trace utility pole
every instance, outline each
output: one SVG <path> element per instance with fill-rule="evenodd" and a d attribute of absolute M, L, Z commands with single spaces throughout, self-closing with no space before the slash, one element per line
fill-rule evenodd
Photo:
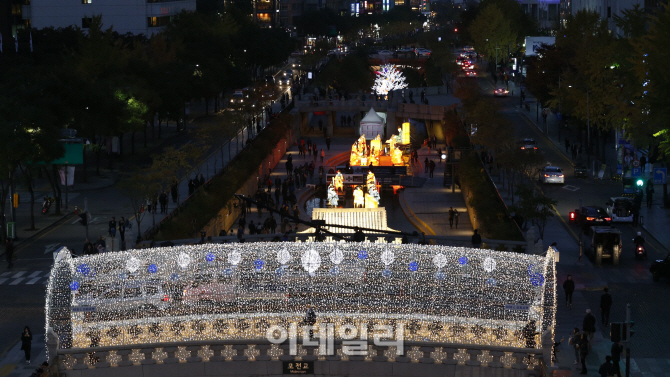
<path fill-rule="evenodd" d="M 626 346 L 626 377 L 630 377 L 630 340 L 631 336 L 630 332 L 631 326 L 631 316 L 630 303 L 627 303 L 626 308 L 626 342 L 625 340 Z"/>

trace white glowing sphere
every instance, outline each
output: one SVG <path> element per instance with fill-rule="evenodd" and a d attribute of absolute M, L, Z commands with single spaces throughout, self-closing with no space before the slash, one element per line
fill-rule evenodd
<path fill-rule="evenodd" d="M 126 263 L 126 268 L 132 273 L 133 273 L 138 270 L 141 264 L 140 260 L 134 257 L 131 257 Z"/>
<path fill-rule="evenodd" d="M 302 265 L 305 270 L 311 274 L 313 274 L 320 266 L 321 262 L 321 258 L 318 252 L 313 249 L 309 249 L 304 252 L 301 258 Z"/>
<path fill-rule="evenodd" d="M 235 266 L 239 264 L 242 258 L 240 251 L 234 250 L 228 254 L 228 262 L 233 265 Z"/>
<path fill-rule="evenodd" d="M 387 266 L 391 265 L 394 262 L 395 258 L 393 251 L 386 249 L 381 255 L 381 259 L 383 263 Z"/>
<path fill-rule="evenodd" d="M 338 248 L 337 248 L 329 254 L 329 257 L 330 259 L 333 264 L 338 265 L 342 262 L 343 258 L 343 254 L 341 250 Z"/>
<path fill-rule="evenodd" d="M 292 259 L 290 254 L 286 248 L 283 248 L 277 252 L 277 261 L 278 261 L 280 265 L 284 265 L 288 264 L 291 260 Z"/>
<path fill-rule="evenodd" d="M 447 263 L 447 259 L 445 255 L 442 253 L 438 253 L 438 254 L 434 256 L 433 261 L 434 265 L 439 268 L 440 268 L 444 267 Z"/>
<path fill-rule="evenodd" d="M 191 258 L 190 257 L 189 255 L 183 252 L 179 254 L 177 258 L 177 263 L 180 268 L 185 269 L 190 263 Z"/>

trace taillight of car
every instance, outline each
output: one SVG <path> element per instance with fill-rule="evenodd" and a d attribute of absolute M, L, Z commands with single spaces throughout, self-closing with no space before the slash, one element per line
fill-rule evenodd
<path fill-rule="evenodd" d="M 642 251 L 644 249 L 640 246 L 638 246 L 637 250 L 640 251 Z"/>
<path fill-rule="evenodd" d="M 550 175 L 545 173 L 544 176 L 545 177 L 550 177 Z"/>
<path fill-rule="evenodd" d="M 165 302 L 169 301 L 169 297 L 166 293 L 162 299 L 163 302 Z"/>
<path fill-rule="evenodd" d="M 522 146 L 521 149 L 524 150 L 526 148 Z"/>
<path fill-rule="evenodd" d="M 564 176 L 565 175 L 561 174 L 557 176 L 563 178 Z"/>
<path fill-rule="evenodd" d="M 537 147 L 532 148 L 536 150 L 537 150 Z"/>
<path fill-rule="evenodd" d="M 611 221 L 611 218 L 609 217 L 604 218 L 605 221 Z"/>
<path fill-rule="evenodd" d="M 595 220 L 595 217 L 586 217 L 587 222 L 588 221 L 592 221 Z"/>

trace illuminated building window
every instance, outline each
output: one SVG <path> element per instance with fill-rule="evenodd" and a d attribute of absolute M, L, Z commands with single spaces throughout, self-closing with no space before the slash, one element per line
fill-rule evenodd
<path fill-rule="evenodd" d="M 159 17 L 149 17 L 147 18 L 148 22 L 148 27 L 160 27 L 167 26 L 170 22 L 170 16 L 161 16 Z"/>
<path fill-rule="evenodd" d="M 257 16 L 258 21 L 261 22 L 271 22 L 271 17 L 270 13 L 258 13 Z"/>
<path fill-rule="evenodd" d="M 405 1 L 403 0 L 395 0 L 395 6 L 403 6 L 405 5 Z"/>

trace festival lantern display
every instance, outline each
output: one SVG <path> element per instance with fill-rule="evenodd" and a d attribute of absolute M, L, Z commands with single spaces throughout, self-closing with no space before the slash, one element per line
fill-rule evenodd
<path fill-rule="evenodd" d="M 555 250 L 550 247 L 544 256 L 457 247 L 404 244 L 311 242 L 301 243 L 260 243 L 205 244 L 134 250 L 75 257 L 64 247 L 57 255 L 47 285 L 45 310 L 46 326 L 59 335 L 63 348 L 159 343 L 190 341 L 263 339 L 271 326 L 301 325 L 308 303 L 317 311 L 317 323 L 334 323 L 336 338 L 344 326 L 392 325 L 405 327 L 405 341 L 416 341 L 525 347 L 522 329 L 532 321 L 536 322 L 538 332 L 555 328 L 556 288 Z"/>

